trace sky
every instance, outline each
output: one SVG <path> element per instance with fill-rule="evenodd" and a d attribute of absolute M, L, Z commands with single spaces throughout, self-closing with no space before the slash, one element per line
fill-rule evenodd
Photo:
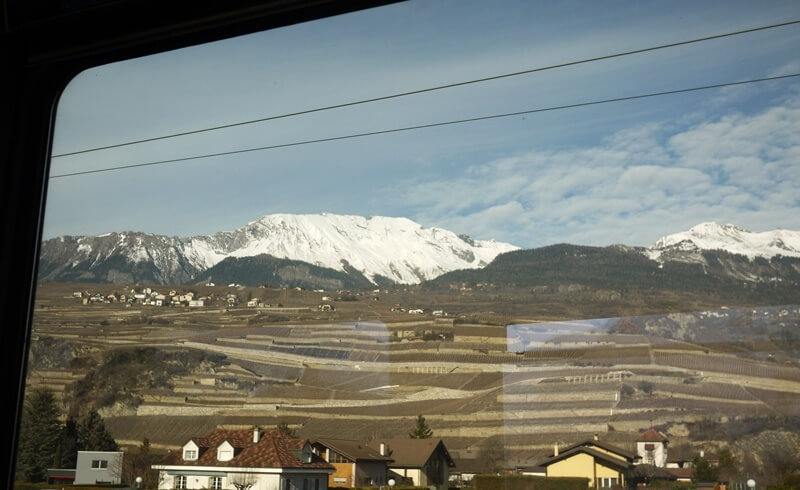
<path fill-rule="evenodd" d="M 601 246 L 617 243 L 647 246 L 660 237 L 708 221 L 736 224 L 751 231 L 800 228 L 800 78 L 515 116 L 484 121 L 201 159 L 185 162 L 50 179 L 43 237 L 137 231 L 185 237 L 235 229 L 271 213 L 327 213 L 408 217 L 421 224 L 531 248 L 562 242 Z M 443 0 L 401 3 L 89 69 L 68 83 L 57 107 L 53 155 L 437 86 L 800 19 L 800 3 L 793 1 L 560 2 Z M 781 75 L 800 73 L 800 28 L 798 24 L 743 35 L 344 108 L 193 135 L 52 159 L 50 175 L 282 144 Z"/>

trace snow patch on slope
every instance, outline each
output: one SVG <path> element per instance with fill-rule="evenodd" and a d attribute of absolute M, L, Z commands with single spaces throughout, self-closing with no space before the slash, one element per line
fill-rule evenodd
<path fill-rule="evenodd" d="M 660 238 L 650 247 L 645 251 L 645 255 L 654 260 L 661 261 L 665 254 L 677 251 L 686 252 L 699 252 L 703 250 L 724 250 L 731 253 L 747 256 L 751 260 L 756 257 L 771 258 L 777 255 L 793 257 L 800 257 L 800 231 L 795 231 L 779 229 L 765 232 L 752 232 L 731 224 L 722 225 L 712 222 L 706 222 L 695 226 L 687 231 L 677 233 Z"/>
<path fill-rule="evenodd" d="M 516 246 L 491 240 L 476 240 L 460 237 L 454 233 L 440 228 L 426 228 L 407 218 L 351 216 L 324 213 L 307 215 L 281 214 L 267 215 L 233 232 L 221 232 L 208 237 L 193 237 L 185 241 L 184 252 L 189 262 L 201 269 L 209 268 L 227 257 L 248 257 L 266 253 L 279 258 L 299 260 L 343 271 L 346 264 L 358 270 L 371 280 L 380 275 L 401 283 L 417 283 L 457 269 L 482 267 L 492 261 L 498 254 L 518 249 Z"/>

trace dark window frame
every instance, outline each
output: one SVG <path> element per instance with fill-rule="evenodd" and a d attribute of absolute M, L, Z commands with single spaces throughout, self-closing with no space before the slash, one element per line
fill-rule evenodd
<path fill-rule="evenodd" d="M 0 284 L 0 309 L 4 326 L 0 331 L 0 343 L 5 346 L 0 366 L 3 371 L 4 412 L 9 414 L 2 426 L 0 450 L 0 487 L 12 488 L 20 416 L 25 384 L 25 372 L 30 340 L 30 328 L 37 281 L 37 261 L 43 223 L 53 126 L 57 101 L 68 82 L 83 70 L 100 65 L 387 4 L 398 0 L 360 0 L 343 2 L 336 0 L 234 0 L 227 2 L 178 0 L 171 2 L 158 2 L 154 0 L 108 0 L 33 2 L 22 0 L 0 0 L 0 69 L 4 75 L 0 80 L 0 194 L 0 270 L 4 271 Z"/>

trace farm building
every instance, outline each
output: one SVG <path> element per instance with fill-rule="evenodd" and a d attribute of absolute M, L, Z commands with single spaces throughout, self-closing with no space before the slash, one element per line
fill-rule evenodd
<path fill-rule="evenodd" d="M 386 445 L 382 453 L 371 448 L 364 443 L 358 441 L 334 439 L 316 439 L 312 445 L 313 451 L 335 467 L 335 472 L 329 476 L 329 486 L 361 487 L 382 486 L 387 484 L 388 465 L 394 460 L 386 454 Z"/>
<path fill-rule="evenodd" d="M 158 464 L 151 467 L 159 471 L 159 489 L 233 489 L 238 486 L 255 490 L 328 490 L 328 475 L 334 471 L 334 467 L 315 454 L 308 440 L 292 438 L 277 429 L 262 431 L 255 429 L 232 430 L 216 429 L 206 435 L 192 438 L 179 449 L 171 452 Z"/>
<path fill-rule="evenodd" d="M 372 449 L 388 456 L 393 460 L 389 468 L 389 477 L 395 479 L 398 484 L 407 484 L 444 490 L 448 489 L 449 469 L 454 466 L 454 462 L 442 440 L 430 438 L 428 439 L 383 439 L 370 441 L 366 444 Z"/>

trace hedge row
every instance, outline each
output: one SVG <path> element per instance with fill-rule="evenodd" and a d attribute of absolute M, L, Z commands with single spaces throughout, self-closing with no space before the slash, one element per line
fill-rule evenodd
<path fill-rule="evenodd" d="M 376 490 L 377 487 L 350 487 L 332 486 L 328 486 L 329 490 Z M 428 487 L 413 486 L 403 485 L 392 486 L 393 490 L 428 490 Z M 383 485 L 384 489 L 390 488 L 388 485 Z"/>
<path fill-rule="evenodd" d="M 15 482 L 14 486 L 14 490 L 40 490 L 53 489 L 84 490 L 119 490 L 131 488 L 131 487 L 123 485 L 104 486 L 102 485 L 74 485 L 70 483 L 57 483 L 49 484 L 42 482 L 38 483 L 20 482 Z"/>
<path fill-rule="evenodd" d="M 476 475 L 473 480 L 473 485 L 476 490 L 586 490 L 588 487 L 588 479 L 584 478 L 568 477 L 548 477 L 521 475 Z"/>

